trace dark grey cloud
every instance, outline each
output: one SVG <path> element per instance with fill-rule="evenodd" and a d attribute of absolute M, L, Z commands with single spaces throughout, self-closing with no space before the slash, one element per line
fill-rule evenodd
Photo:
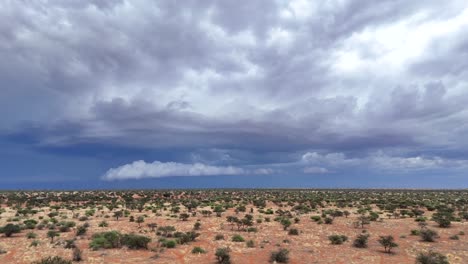
<path fill-rule="evenodd" d="M 463 160 L 468 146 L 465 139 L 468 134 L 467 40 L 466 35 L 468 7 L 464 1 L 422 1 L 410 3 L 406 1 L 345 1 L 317 3 L 306 1 L 250 1 L 242 5 L 235 1 L 187 1 L 182 4 L 169 1 L 51 1 L 45 2 L 7 1 L 0 4 L 0 110 L 5 115 L 0 122 L 0 134 L 16 142 L 23 142 L 40 151 L 55 149 L 71 149 L 86 145 L 139 149 L 143 152 L 176 149 L 181 151 L 180 160 L 206 164 L 243 165 L 250 163 L 288 164 L 294 167 L 304 153 L 339 153 L 362 159 L 381 152 L 395 164 L 405 164 L 406 160 L 391 160 L 393 154 L 403 159 L 423 157 L 426 165 L 440 157 L 440 164 L 451 164 L 444 159 Z M 308 164 L 309 172 L 332 172 L 338 169 L 323 167 L 319 164 Z"/>

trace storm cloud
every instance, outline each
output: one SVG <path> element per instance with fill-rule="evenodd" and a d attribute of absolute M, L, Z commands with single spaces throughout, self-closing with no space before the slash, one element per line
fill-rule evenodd
<path fill-rule="evenodd" d="M 0 143 L 5 145 L 4 154 L 21 151 L 33 156 L 70 156 L 93 160 L 99 168 L 89 172 L 88 179 L 99 180 L 103 174 L 105 179 L 195 175 L 272 174 L 281 177 L 288 174 L 344 174 L 348 169 L 369 174 L 385 171 L 415 175 L 427 170 L 437 171 L 442 179 L 447 175 L 461 175 L 466 168 L 468 152 L 468 4 L 464 1 L 328 1 L 317 3 L 302 0 L 286 1 L 186 1 L 182 2 L 135 0 L 87 1 L 1 1 L 0 6 Z M 51 163 L 45 171 L 53 172 L 57 164 Z"/>

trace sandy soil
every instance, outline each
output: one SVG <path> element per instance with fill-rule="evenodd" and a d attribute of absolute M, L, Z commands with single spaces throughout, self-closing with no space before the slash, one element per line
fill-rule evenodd
<path fill-rule="evenodd" d="M 145 222 L 140 229 L 137 223 L 130 222 L 126 216 L 117 221 L 113 218 L 104 218 L 104 215 L 113 215 L 104 208 L 104 214 L 98 212 L 86 222 L 91 225 L 86 235 L 77 239 L 76 245 L 83 250 L 84 263 L 177 263 L 181 264 L 198 263 L 215 263 L 214 253 L 218 247 L 230 247 L 232 263 L 252 264 L 267 263 L 271 252 L 280 248 L 290 249 L 290 263 L 414 263 L 417 253 L 429 249 L 445 254 L 453 264 L 468 262 L 468 222 L 454 222 L 450 228 L 438 228 L 434 222 L 429 222 L 429 228 L 436 230 L 440 236 L 434 243 L 422 242 L 418 236 L 410 236 L 410 230 L 419 228 L 413 218 L 395 219 L 385 219 L 381 222 L 372 222 L 366 229 L 370 236 L 368 248 L 360 249 L 352 247 L 352 240 L 363 230 L 352 225 L 357 215 L 353 214 L 349 218 L 341 217 L 336 218 L 332 225 L 318 224 L 310 219 L 310 215 L 317 215 L 317 212 L 298 216 L 301 222 L 290 226 L 300 230 L 300 236 L 289 236 L 279 223 L 272 220 L 275 216 L 259 214 L 255 209 L 254 219 L 270 217 L 272 221 L 254 225 L 258 228 L 258 233 L 250 233 L 232 230 L 225 217 L 232 214 L 242 218 L 242 213 L 236 214 L 232 211 L 224 212 L 222 217 L 204 217 L 200 214 L 185 221 L 169 217 L 169 213 L 164 211 L 162 216 L 157 216 L 149 211 L 131 211 L 135 217 L 146 214 Z M 37 247 L 30 247 L 31 239 L 26 239 L 27 229 L 9 238 L 0 235 L 0 248 L 7 252 L 0 255 L 0 263 L 29 263 L 47 256 L 61 256 L 71 260 L 72 249 L 64 249 L 60 243 L 67 239 L 75 238 L 75 229 L 70 232 L 63 233 L 56 239 L 57 243 L 52 244 L 46 234 L 48 230 L 34 230 L 40 243 Z M 93 251 L 88 248 L 92 233 L 117 230 L 123 233 L 140 233 L 152 238 L 149 250 L 114 249 Z M 198 218 L 202 225 L 197 240 L 187 245 L 178 245 L 173 249 L 158 248 L 157 237 L 145 224 L 152 222 L 159 226 L 172 225 L 179 231 L 190 231 Z M 380 235 L 393 235 L 399 245 L 392 254 L 384 253 L 377 240 Z M 327 237 L 332 234 L 343 234 L 349 237 L 348 241 L 341 245 L 330 245 Z M 238 243 L 230 241 L 233 234 L 240 234 L 247 240 L 255 240 L 255 248 L 248 248 L 245 243 Z M 4 226 L 9 218 L 14 217 L 14 211 L 8 208 L 6 212 L 1 215 L 0 226 Z M 68 217 L 67 221 L 74 221 L 79 225 L 84 223 L 72 218 L 72 211 L 60 210 L 60 214 Z M 197 245 L 206 250 L 207 254 L 192 254 L 191 251 Z M 50 212 L 50 208 L 38 208 L 41 212 L 33 217 L 46 216 Z M 460 235 L 460 240 L 453 240 L 448 237 L 464 231 L 467 235 Z M 214 241 L 215 234 L 223 234 L 227 240 Z M 98 223 L 105 219 L 110 225 L 104 228 L 98 227 Z M 79 212 L 84 216 L 84 210 Z"/>

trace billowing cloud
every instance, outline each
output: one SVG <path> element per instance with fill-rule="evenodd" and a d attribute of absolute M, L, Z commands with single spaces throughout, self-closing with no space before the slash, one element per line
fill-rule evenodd
<path fill-rule="evenodd" d="M 102 178 L 106 180 L 139 179 L 144 178 L 157 178 L 173 176 L 202 176 L 225 175 L 261 174 L 262 175 L 270 174 L 274 173 L 274 169 L 260 168 L 252 170 L 231 166 L 215 166 L 199 163 L 188 164 L 173 162 L 165 162 L 155 161 L 151 163 L 147 163 L 142 160 L 137 161 L 114 168 L 109 169 Z"/>

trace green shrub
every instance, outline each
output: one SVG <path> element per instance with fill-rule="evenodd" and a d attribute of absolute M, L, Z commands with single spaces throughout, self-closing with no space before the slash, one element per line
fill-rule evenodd
<path fill-rule="evenodd" d="M 68 260 L 66 260 L 58 256 L 53 256 L 55 257 L 47 257 L 40 260 L 32 263 L 33 264 L 72 264 L 72 261 Z"/>
<path fill-rule="evenodd" d="M 319 222 L 317 221 L 321 220 L 321 216 L 317 215 L 312 216 L 309 218 L 312 218 L 310 219 L 316 222 Z"/>
<path fill-rule="evenodd" d="M 37 240 L 33 240 L 30 244 L 29 246 L 32 247 L 36 247 L 41 243 Z"/>
<path fill-rule="evenodd" d="M 247 232 L 251 233 L 250 232 L 256 233 L 257 231 L 258 233 L 258 229 L 254 227 L 249 227 L 248 229 L 247 227 Z"/>
<path fill-rule="evenodd" d="M 270 258 L 270 262 L 284 263 L 288 263 L 289 261 L 289 251 L 286 249 L 280 249 L 277 251 L 275 251 L 271 253 Z"/>
<path fill-rule="evenodd" d="M 230 258 L 230 252 L 229 248 L 218 248 L 215 254 L 217 261 L 218 264 L 229 264 L 231 263 Z"/>
<path fill-rule="evenodd" d="M 122 236 L 119 232 L 115 231 L 109 231 L 111 232 L 106 232 L 94 234 L 91 241 L 90 246 L 93 250 L 97 250 L 103 248 L 103 249 L 116 248 L 120 248 L 121 246 L 121 240 Z"/>
<path fill-rule="evenodd" d="M 177 244 L 176 241 L 172 240 L 163 240 L 162 242 L 162 246 L 168 248 L 175 248 Z"/>
<path fill-rule="evenodd" d="M 121 244 L 131 249 L 146 249 L 148 248 L 148 244 L 151 240 L 151 239 L 145 236 L 138 235 L 134 234 L 127 234 L 122 237 Z"/>
<path fill-rule="evenodd" d="M 191 252 L 193 253 L 191 254 L 203 254 L 207 252 L 203 249 L 204 248 L 199 247 L 194 247 Z"/>
<path fill-rule="evenodd" d="M 23 222 L 25 225 L 26 229 L 34 229 L 38 223 L 37 221 L 33 219 L 31 219 L 27 220 L 23 221 Z"/>
<path fill-rule="evenodd" d="M 33 239 L 37 238 L 37 234 L 33 232 L 29 232 L 29 234 L 28 232 L 26 236 L 27 238 L 28 239 Z"/>
<path fill-rule="evenodd" d="M 77 236 L 81 236 L 85 234 L 87 232 L 87 228 L 83 225 L 81 227 L 80 225 L 77 229 L 76 234 Z"/>
<path fill-rule="evenodd" d="M 425 229 L 420 231 L 420 236 L 423 241 L 428 242 L 434 242 L 434 241 L 437 236 L 437 232 L 433 230 L 429 229 Z"/>
<path fill-rule="evenodd" d="M 331 244 L 336 245 L 342 244 L 348 240 L 348 237 L 344 235 L 332 235 L 328 237 L 331 243 Z"/>
<path fill-rule="evenodd" d="M 76 248 L 75 240 L 73 239 L 69 239 L 71 240 L 67 240 L 66 239 L 64 248 L 69 249 Z"/>
<path fill-rule="evenodd" d="M 426 253 L 419 253 L 416 259 L 416 264 L 449 264 L 447 257 L 439 253 L 431 251 L 430 251 Z"/>
<path fill-rule="evenodd" d="M 187 233 L 179 232 L 174 233 L 174 237 L 176 237 L 179 244 L 186 244 L 190 242 L 195 241 L 195 239 L 201 234 L 192 231 L 190 232 L 185 232 Z"/>
<path fill-rule="evenodd" d="M 241 235 L 237 234 L 233 236 L 232 239 L 233 242 L 244 242 L 245 240 Z"/>
<path fill-rule="evenodd" d="M 367 248 L 367 246 L 369 235 L 367 234 L 361 234 L 356 237 L 356 238 L 353 242 L 353 246 L 357 248 Z"/>
<path fill-rule="evenodd" d="M 255 246 L 255 242 L 253 240 L 249 240 L 246 242 L 246 246 L 249 248 L 254 248 Z"/>
<path fill-rule="evenodd" d="M 398 245 L 398 244 L 394 242 L 394 237 L 390 235 L 386 236 L 380 236 L 379 240 L 377 241 L 384 247 L 384 251 L 387 253 L 391 253 L 391 249 L 399 246 Z"/>
<path fill-rule="evenodd" d="M 75 261 L 79 262 L 79 261 L 83 260 L 82 255 L 82 251 L 77 247 L 76 246 L 73 250 L 72 255 L 72 260 Z"/>
<path fill-rule="evenodd" d="M 288 233 L 290 235 L 299 235 L 299 233 L 298 229 L 294 228 L 293 228 L 289 230 Z"/>
<path fill-rule="evenodd" d="M 21 229 L 19 225 L 12 224 L 8 224 L 2 228 L 0 228 L 0 233 L 4 233 L 6 237 L 11 237 L 14 233 L 18 233 L 22 230 Z"/>

